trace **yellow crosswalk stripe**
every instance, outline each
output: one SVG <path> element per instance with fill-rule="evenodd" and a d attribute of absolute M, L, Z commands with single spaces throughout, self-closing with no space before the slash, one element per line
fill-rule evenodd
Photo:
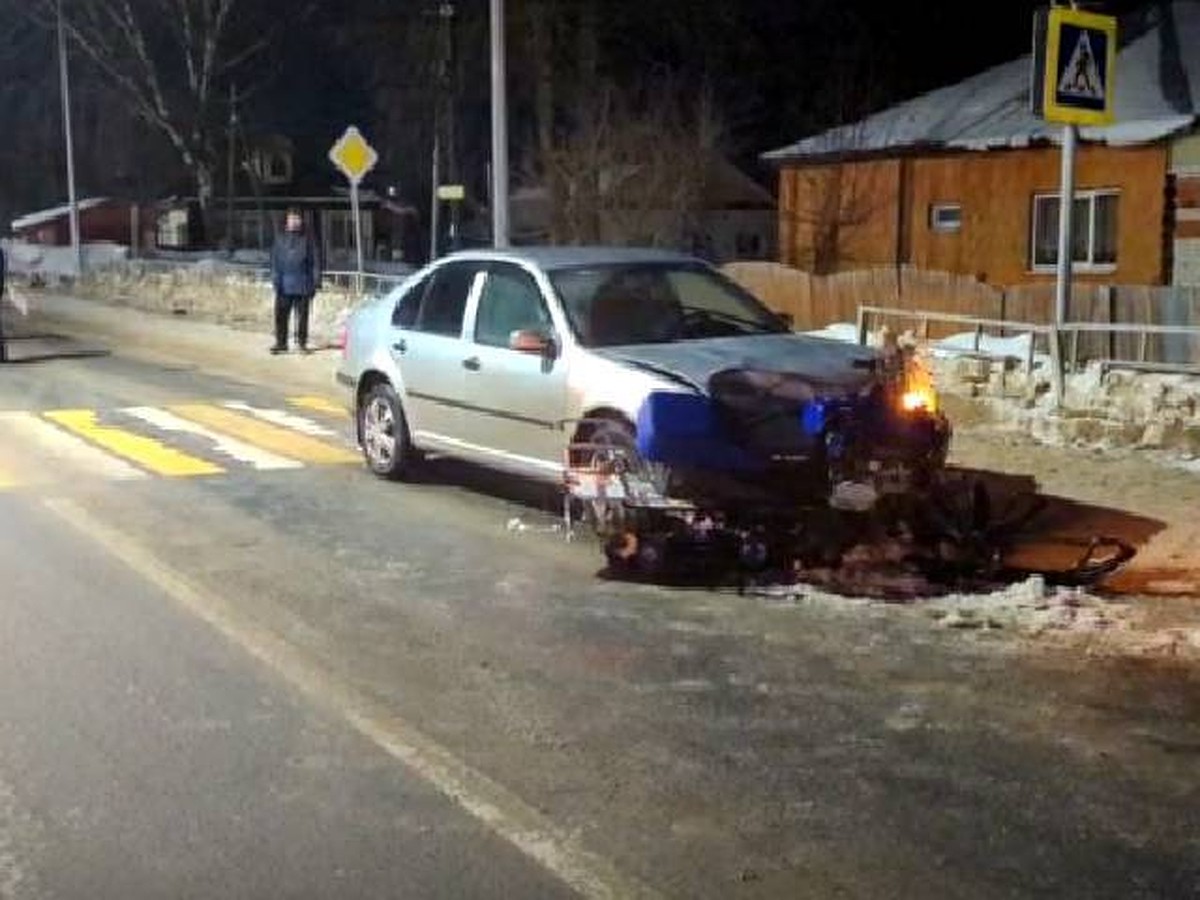
<path fill-rule="evenodd" d="M 122 429 L 99 424 L 93 410 L 59 410 L 43 413 L 46 419 L 104 449 L 159 475 L 175 477 L 223 474 L 224 469 L 206 460 L 189 455 L 169 447 L 156 440 Z"/>
<path fill-rule="evenodd" d="M 203 404 L 186 404 L 169 407 L 170 411 L 183 418 L 280 455 L 316 464 L 356 463 L 359 457 L 348 449 L 293 431 L 251 418 L 218 406 Z"/>
<path fill-rule="evenodd" d="M 345 405 L 337 403 L 327 398 L 319 396 L 299 396 L 287 398 L 288 403 L 296 407 L 337 417 L 344 418 L 349 414 Z"/>

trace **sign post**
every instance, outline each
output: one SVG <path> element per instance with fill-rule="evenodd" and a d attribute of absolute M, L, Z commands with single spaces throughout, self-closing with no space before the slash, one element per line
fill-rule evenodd
<path fill-rule="evenodd" d="M 1074 249 L 1073 221 L 1075 186 L 1075 161 L 1079 125 L 1105 125 L 1114 122 L 1114 79 L 1116 63 L 1116 18 L 1065 7 L 1057 6 L 1035 14 L 1032 98 L 1034 112 L 1049 122 L 1062 123 L 1062 157 L 1059 199 L 1059 223 L 1054 324 L 1060 327 L 1067 320 L 1070 300 Z M 1062 347 L 1051 347 L 1055 359 L 1062 359 Z M 1059 376 L 1058 390 L 1061 396 L 1063 385 Z"/>
<path fill-rule="evenodd" d="M 362 179 L 374 168 L 378 161 L 378 155 L 356 126 L 349 126 L 329 151 L 329 159 L 349 181 L 351 208 L 354 230 L 356 253 L 356 293 L 361 295 L 363 287 L 364 255 L 360 209 L 359 186 Z"/>
<path fill-rule="evenodd" d="M 1039 12 L 1035 18 L 1034 79 L 1032 94 L 1035 111 L 1047 121 L 1063 124 L 1056 296 L 1055 324 L 1063 325 L 1068 313 L 1073 255 L 1074 167 L 1079 125 L 1107 125 L 1114 120 L 1113 101 L 1117 35 L 1115 18 L 1065 7 L 1056 7 Z"/>

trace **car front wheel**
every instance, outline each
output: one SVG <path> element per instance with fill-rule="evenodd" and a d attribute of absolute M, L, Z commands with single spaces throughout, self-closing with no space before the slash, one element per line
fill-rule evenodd
<path fill-rule="evenodd" d="M 393 388 L 388 383 L 380 383 L 373 386 L 359 404 L 359 431 L 364 459 L 369 469 L 379 477 L 395 480 L 406 478 L 411 472 L 416 458 L 400 400 Z"/>

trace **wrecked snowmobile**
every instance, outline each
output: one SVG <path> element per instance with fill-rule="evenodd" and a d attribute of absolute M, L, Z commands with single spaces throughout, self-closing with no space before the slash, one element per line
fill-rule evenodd
<path fill-rule="evenodd" d="M 620 575 L 656 577 L 668 572 L 708 580 L 732 569 L 744 574 L 768 571 L 807 574 L 812 580 L 865 593 L 918 595 L 945 586 L 976 586 L 1020 576 L 1004 560 L 1015 534 L 1041 510 L 1040 498 L 1031 493 L 995 499 L 982 482 L 945 470 L 951 427 L 940 409 L 930 376 L 911 352 L 886 342 L 884 351 L 853 354 L 841 369 L 827 368 L 821 377 L 749 364 L 712 371 L 702 391 L 649 393 L 640 409 L 633 441 L 603 429 L 583 430 L 595 439 L 573 444 L 568 452 L 568 494 L 589 504 L 605 538 L 610 570 Z M 1103 538 L 1093 541 L 1070 570 L 1040 574 L 1063 584 L 1090 584 L 1125 564 L 1134 551 L 1122 542 Z M 642 348 L 639 364 L 665 369 L 659 348 Z"/>

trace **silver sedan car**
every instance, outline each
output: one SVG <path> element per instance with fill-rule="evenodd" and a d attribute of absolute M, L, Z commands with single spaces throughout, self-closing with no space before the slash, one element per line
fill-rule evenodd
<path fill-rule="evenodd" d="M 618 248 L 522 248 L 459 253 L 434 262 L 384 296 L 361 305 L 349 318 L 337 378 L 356 417 L 359 442 L 369 469 L 382 477 L 403 478 L 425 452 L 452 456 L 524 476 L 563 483 L 569 444 L 615 437 L 630 442 L 643 405 L 653 393 L 704 394 L 714 373 L 740 366 L 789 371 L 827 383 L 842 377 L 860 378 L 869 350 L 793 334 L 785 321 L 705 262 L 676 253 Z"/>

